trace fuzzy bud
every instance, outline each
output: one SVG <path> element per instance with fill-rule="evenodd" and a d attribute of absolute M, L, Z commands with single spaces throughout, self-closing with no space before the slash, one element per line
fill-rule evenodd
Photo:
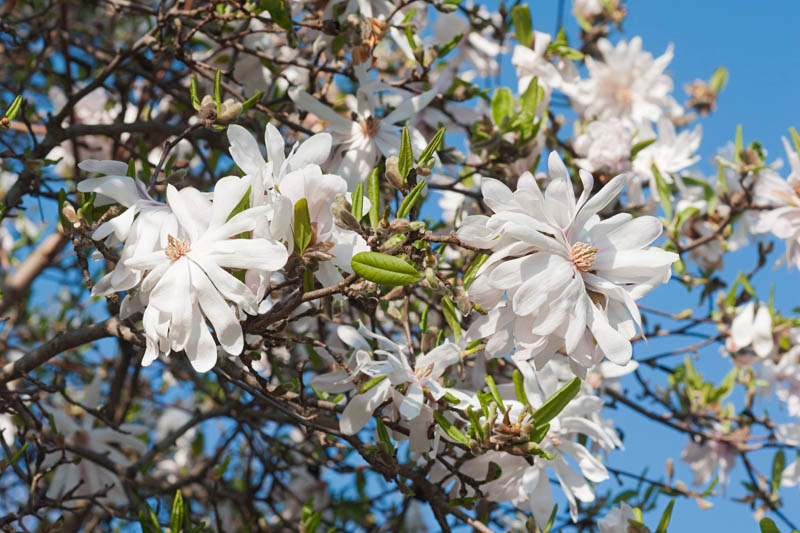
<path fill-rule="evenodd" d="M 198 112 L 199 117 L 203 120 L 212 121 L 216 120 L 217 115 L 217 111 L 216 104 L 213 99 L 210 95 L 205 95 L 201 102 L 200 108 Z"/>
<path fill-rule="evenodd" d="M 339 193 L 336 197 L 335 201 L 331 206 L 331 212 L 334 218 L 335 224 L 339 227 L 343 229 L 359 232 L 361 228 L 360 224 L 352 214 L 351 211 L 351 205 L 343 194 Z"/>
<path fill-rule="evenodd" d="M 217 122 L 225 123 L 233 121 L 238 117 L 242 110 L 242 104 L 232 99 L 228 99 L 222 103 L 220 112 L 217 118 Z"/>
<path fill-rule="evenodd" d="M 399 162 L 397 156 L 389 156 L 386 161 L 386 169 L 385 176 L 394 187 L 400 190 L 404 190 L 403 184 L 403 180 L 399 170 Z"/>

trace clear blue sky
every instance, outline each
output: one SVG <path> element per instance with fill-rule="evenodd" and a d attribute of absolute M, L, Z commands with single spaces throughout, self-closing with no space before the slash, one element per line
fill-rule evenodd
<path fill-rule="evenodd" d="M 800 39 L 796 24 L 800 17 L 800 2 L 785 0 L 761 3 L 738 0 L 703 2 L 684 0 L 626 2 L 629 14 L 623 25 L 623 38 L 641 35 L 645 49 L 659 56 L 671 42 L 675 46 L 675 57 L 668 69 L 675 81 L 675 96 L 681 102 L 685 101 L 684 84 L 699 78 L 707 79 L 716 67 L 725 66 L 729 71 L 729 83 L 719 98 L 717 112 L 702 121 L 704 132 L 700 153 L 705 159 L 698 168 L 710 173 L 710 161 L 717 149 L 733 139 L 737 124 L 743 124 L 745 143 L 758 139 L 768 151 L 768 161 L 785 155 L 779 139 L 791 126 L 800 127 L 800 101 L 798 95 L 800 76 L 797 61 Z M 676 462 L 676 478 L 691 482 L 691 471 L 678 460 L 687 437 L 622 409 L 612 416 L 620 427 L 626 428 L 626 451 L 614 453 L 607 464 L 636 472 L 649 466 L 649 476 L 663 476 L 665 459 L 672 456 Z M 759 529 L 746 505 L 734 503 L 729 500 L 744 495 L 740 475 L 734 475 L 724 495 L 713 498 L 714 508 L 702 512 L 693 501 L 678 500 L 669 532 L 710 531 L 755 532 Z M 786 314 L 800 301 L 800 273 L 782 268 L 776 270 L 766 269 L 758 275 L 755 285 L 760 297 L 766 301 L 772 282 L 782 289 L 776 293 L 776 306 Z M 687 297 L 676 283 L 651 295 L 646 301 L 676 312 L 696 304 L 696 299 Z M 556 29 L 558 0 L 529 2 L 535 29 L 551 33 Z M 717 346 L 700 352 L 699 368 L 718 379 L 731 367 L 719 356 Z M 754 255 L 751 249 L 730 258 L 725 273 L 727 279 L 733 279 L 739 269 L 751 269 Z M 789 517 L 800 523 L 797 487 L 782 490 L 781 494 Z M 570 14 L 571 2 L 566 1 L 564 21 L 571 42 L 577 42 L 577 27 Z M 637 346 L 636 358 L 665 350 L 665 344 L 652 341 L 646 346 Z M 760 470 L 768 474 L 773 452 L 763 452 L 755 462 Z M 500 83 L 515 87 L 513 70 L 506 70 Z M 653 529 L 658 519 L 657 513 L 645 518 Z M 653 375 L 654 383 L 663 382 L 663 375 Z M 614 480 L 604 483 L 606 487 L 615 485 Z M 619 34 L 612 34 L 612 42 L 620 38 Z M 662 509 L 669 500 L 661 498 Z M 782 532 L 789 529 L 779 523 Z M 776 405 L 769 404 L 771 414 Z"/>

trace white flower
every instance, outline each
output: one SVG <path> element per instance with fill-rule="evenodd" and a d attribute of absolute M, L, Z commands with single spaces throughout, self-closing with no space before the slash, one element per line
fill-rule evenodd
<path fill-rule="evenodd" d="M 693 485 L 707 485 L 712 479 L 715 473 L 719 468 L 719 482 L 722 487 L 727 483 L 728 474 L 733 467 L 737 456 L 736 450 L 730 445 L 723 441 L 711 439 L 701 443 L 690 440 L 681 454 L 681 459 L 688 463 L 694 474 Z M 721 432 L 715 430 L 715 435 L 722 436 Z"/>
<path fill-rule="evenodd" d="M 44 404 L 43 408 L 52 418 L 59 435 L 63 436 L 67 445 L 79 446 L 106 457 L 113 463 L 122 467 L 130 466 L 132 462 L 119 448 L 126 447 L 140 454 L 147 450 L 147 445 L 135 436 L 146 433 L 147 427 L 137 424 L 126 423 L 119 426 L 119 431 L 110 428 L 94 427 L 94 417 L 87 412 L 77 421 L 59 409 Z M 48 468 L 54 465 L 63 457 L 68 461 L 56 467 L 47 492 L 49 498 L 58 498 L 77 488 L 71 495 L 75 497 L 92 496 L 108 488 L 103 500 L 113 504 L 123 505 L 128 503 L 121 481 L 115 473 L 85 457 L 77 464 L 70 462 L 77 456 L 71 451 L 55 451 L 46 455 L 42 467 Z M 83 404 L 87 407 L 93 409 L 99 406 L 102 376 L 97 372 L 90 386 Z M 75 504 L 68 501 L 66 505 L 71 506 Z"/>
<path fill-rule="evenodd" d="M 474 67 L 478 74 L 483 77 L 496 75 L 499 71 L 499 65 L 497 57 L 502 51 L 502 47 L 491 34 L 494 30 L 491 24 L 487 25 L 481 32 L 474 31 L 468 18 L 458 13 L 438 13 L 436 21 L 433 26 L 434 35 L 433 40 L 439 46 L 445 45 L 458 35 L 462 35 L 461 39 L 453 52 L 453 56 L 448 58 L 448 68 L 452 69 L 467 60 Z M 484 6 L 479 6 L 479 17 L 497 19 L 497 14 L 490 14 Z M 470 73 L 463 73 L 469 77 Z"/>
<path fill-rule="evenodd" d="M 427 430 L 432 421 L 432 409 L 425 404 L 425 390 L 435 401 L 441 398 L 449 391 L 438 382 L 448 367 L 460 361 L 462 351 L 457 345 L 447 342 L 418 357 L 413 368 L 408 364 L 407 347 L 399 345 L 387 338 L 373 333 L 361 326 L 357 332 L 351 328 L 339 328 L 338 332 L 341 339 L 356 350 L 346 370 L 340 370 L 324 375 L 312 382 L 314 386 L 328 392 L 342 392 L 358 387 L 357 392 L 349 401 L 340 418 L 340 430 L 347 435 L 353 435 L 362 429 L 372 416 L 374 410 L 390 397 L 401 418 L 410 423 L 411 435 L 411 451 L 426 452 L 430 447 L 427 436 Z M 376 339 L 382 348 L 373 351 L 364 337 Z M 369 379 L 373 385 L 362 393 L 361 388 Z M 406 385 L 403 394 L 394 389 L 400 385 Z M 375 360 L 371 354 L 384 358 Z"/>
<path fill-rule="evenodd" d="M 576 153 L 581 157 L 575 160 L 576 164 L 587 171 L 595 173 L 601 172 L 607 174 L 616 175 L 631 169 L 631 149 L 633 145 L 634 130 L 628 122 L 615 117 L 609 119 L 595 121 L 589 124 L 583 133 L 576 138 L 574 145 Z"/>
<path fill-rule="evenodd" d="M 616 117 L 629 119 L 634 123 L 640 123 L 646 120 L 657 121 L 663 115 L 680 115 L 682 111 L 680 107 L 670 95 L 673 88 L 673 80 L 663 71 L 673 58 L 672 45 L 663 55 L 656 59 L 649 53 L 642 51 L 642 39 L 637 36 L 629 42 L 622 40 L 615 47 L 606 39 L 600 39 L 597 44 L 604 61 L 599 61 L 591 57 L 585 57 L 589 76 L 577 84 L 574 89 L 567 91 L 577 111 L 583 119 Z"/>
<path fill-rule="evenodd" d="M 189 466 L 192 452 L 191 444 L 196 432 L 196 427 L 192 427 L 177 438 L 174 443 L 174 456 L 159 460 L 156 466 L 159 473 L 164 473 L 169 483 L 174 483 L 185 468 Z M 183 426 L 192 419 L 191 414 L 184 409 L 176 407 L 169 407 L 162 414 L 156 423 L 155 436 L 155 442 L 158 443 L 167 438 L 170 434 Z"/>
<path fill-rule="evenodd" d="M 624 178 L 619 175 L 589 199 L 595 181 L 588 172 L 580 170 L 583 192 L 577 201 L 566 167 L 554 151 L 549 158 L 550 182 L 543 194 L 530 172 L 521 176 L 514 194 L 500 181 L 486 178 L 481 183 L 484 202 L 496 213 L 490 217 L 478 216 L 468 217 L 457 233 L 464 242 L 493 250 L 470 289 L 470 296 L 480 305 L 493 311 L 474 322 L 467 334 L 468 338 L 490 337 L 486 348 L 490 356 L 497 356 L 515 344 L 518 358 L 534 357 L 538 369 L 564 347 L 574 373 L 581 376 L 604 356 L 616 364 L 625 365 L 632 357 L 631 341 L 641 320 L 635 300 L 669 279 L 677 255 L 649 245 L 661 234 L 662 226 L 658 219 L 648 216 L 633 219 L 629 214 L 621 213 L 602 221 L 597 214 L 620 194 Z"/>
<path fill-rule="evenodd" d="M 756 313 L 756 303 L 751 301 L 738 308 L 731 324 L 730 332 L 725 344 L 726 349 L 729 353 L 734 354 L 750 347 L 761 358 L 767 358 L 775 352 L 775 346 L 772 329 L 772 320 L 769 308 L 764 305 L 759 305 Z"/>
<path fill-rule="evenodd" d="M 698 125 L 694 130 L 685 129 L 680 134 L 676 134 L 675 127 L 671 120 L 663 115 L 657 122 L 658 135 L 656 135 L 648 124 L 641 125 L 636 139 L 644 141 L 655 138 L 656 141 L 643 149 L 638 153 L 633 161 L 633 169 L 639 175 L 650 179 L 652 192 L 657 196 L 657 189 L 651 167 L 655 165 L 670 184 L 672 181 L 671 176 L 687 168 L 700 160 L 700 155 L 693 155 L 699 147 L 702 139 L 702 127 Z"/>
<path fill-rule="evenodd" d="M 140 180 L 127 177 L 127 164 L 117 161 L 99 161 L 90 159 L 80 163 L 79 168 L 87 172 L 106 174 L 102 177 L 86 179 L 79 182 L 77 186 L 78 190 L 85 193 L 92 192 L 98 194 L 95 205 L 100 206 L 116 203 L 125 208 L 121 213 L 100 225 L 91 236 L 95 240 L 104 240 L 108 246 L 124 243 L 120 258 L 114 269 L 99 280 L 92 290 L 93 296 L 105 296 L 114 292 L 128 290 L 139 284 L 143 275 L 125 265 L 127 260 L 159 249 L 160 243 L 166 241 L 169 231 L 174 231 L 177 221 L 167 205 L 150 197 L 146 187 Z M 194 204 L 192 211 L 198 216 L 202 217 L 205 202 L 199 198 L 199 193 L 185 199 Z"/>
<path fill-rule="evenodd" d="M 378 107 L 377 92 L 390 88 L 381 82 L 364 80 L 357 92 L 357 105 L 349 118 L 339 114 L 304 91 L 296 88 L 290 89 L 289 94 L 299 109 L 309 111 L 329 124 L 326 130 L 332 135 L 335 149 L 334 162 L 338 167 L 338 173 L 353 187 L 360 182 L 365 182 L 381 154 L 387 157 L 399 154 L 401 139 L 396 124 L 405 122 L 431 102 L 438 91 L 434 89 L 406 99 L 391 112 L 382 117 L 376 111 Z M 417 151 L 423 150 L 427 143 L 417 131 L 412 130 L 412 147 Z"/>
<path fill-rule="evenodd" d="M 531 47 L 520 45 L 515 46 L 512 55 L 511 61 L 516 70 L 518 81 L 518 94 L 523 94 L 528 88 L 533 79 L 537 77 L 537 83 L 545 90 L 545 98 L 542 105 L 547 105 L 553 90 L 560 90 L 569 92 L 579 80 L 579 75 L 572 62 L 561 59 L 554 65 L 547 57 L 547 49 L 551 42 L 552 38 L 549 34 L 534 30 L 533 42 Z"/>
<path fill-rule="evenodd" d="M 783 180 L 775 172 L 762 172 L 755 184 L 755 191 L 758 201 L 777 206 L 773 209 L 761 211 L 757 214 L 754 231 L 761 233 L 769 232 L 786 242 L 786 261 L 800 270 L 800 159 L 796 152 L 792 150 L 787 139 L 782 138 L 785 147 L 791 168 L 791 172 L 787 179 Z"/>
<path fill-rule="evenodd" d="M 615 507 L 609 511 L 605 517 L 597 521 L 600 533 L 629 533 L 631 530 L 629 520 L 634 519 L 633 507 L 622 501 L 619 507 Z"/>
<path fill-rule="evenodd" d="M 781 356 L 777 363 L 770 359 L 765 360 L 758 370 L 758 377 L 767 383 L 768 390 L 774 387 L 778 398 L 785 403 L 788 414 L 794 417 L 800 417 L 800 328 L 794 327 L 789 332 L 789 337 L 792 348 Z"/>
<path fill-rule="evenodd" d="M 243 334 L 235 311 L 227 302 L 233 302 L 247 313 L 257 314 L 257 295 L 224 268 L 275 271 L 285 264 L 289 254 L 284 245 L 274 240 L 233 238 L 241 233 L 252 230 L 259 218 L 264 216 L 266 207 L 249 208 L 228 219 L 249 185 L 247 180 L 231 176 L 218 181 L 214 190 L 210 216 L 204 221 L 197 220 L 183 194 L 169 184 L 167 188 L 167 201 L 179 224 L 169 236 L 162 249 L 128 259 L 125 265 L 133 270 L 149 271 L 140 285 L 146 307 L 143 320 L 147 343 L 143 364 L 148 365 L 161 354 L 184 350 L 195 369 L 204 373 L 216 364 L 216 345 L 205 323 L 205 317 L 211 322 L 221 346 L 231 355 L 238 355 L 243 347 Z"/>

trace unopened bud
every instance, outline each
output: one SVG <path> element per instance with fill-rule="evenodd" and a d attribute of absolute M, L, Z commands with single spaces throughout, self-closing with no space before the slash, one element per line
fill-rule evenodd
<path fill-rule="evenodd" d="M 200 118 L 204 120 L 208 120 L 212 121 L 216 119 L 217 113 L 216 104 L 213 99 L 210 95 L 205 95 L 201 102 L 200 108 L 198 112 Z"/>
<path fill-rule="evenodd" d="M 425 221 L 412 221 L 409 225 L 409 230 L 412 231 L 421 231 L 427 228 Z"/>
<path fill-rule="evenodd" d="M 667 476 L 670 481 L 673 478 L 674 474 L 674 462 L 672 458 L 668 458 L 666 462 L 666 468 L 665 466 Z"/>
<path fill-rule="evenodd" d="M 62 214 L 72 225 L 75 229 L 79 228 L 81 224 L 76 212 L 73 206 L 69 204 L 65 204 L 62 210 Z"/>
<path fill-rule="evenodd" d="M 453 292 L 454 300 L 458 307 L 461 314 L 465 317 L 469 315 L 472 309 L 472 304 L 466 292 L 460 287 L 456 287 Z"/>
<path fill-rule="evenodd" d="M 436 339 L 438 334 L 438 328 L 430 326 L 422 333 L 421 345 L 421 349 L 423 353 L 427 353 L 432 350 L 435 346 Z"/>
<path fill-rule="evenodd" d="M 403 189 L 403 182 L 402 177 L 399 171 L 399 164 L 397 156 L 389 156 L 386 161 L 386 169 L 385 176 L 394 187 L 401 190 Z"/>
<path fill-rule="evenodd" d="M 340 228 L 353 231 L 360 231 L 361 227 L 359 221 L 351 214 L 351 206 L 344 195 L 340 193 L 336 196 L 335 202 L 331 206 L 331 212 L 334 218 L 335 224 Z"/>
<path fill-rule="evenodd" d="M 432 268 L 429 267 L 425 269 L 425 278 L 429 286 L 433 289 L 439 289 L 439 283 L 437 278 Z"/>
<path fill-rule="evenodd" d="M 234 120 L 238 117 L 242 110 L 242 104 L 232 99 L 228 99 L 222 103 L 220 111 L 217 118 L 218 122 L 226 123 Z"/>
<path fill-rule="evenodd" d="M 418 166 L 416 170 L 419 175 L 425 177 L 430 176 L 432 173 L 432 169 L 424 166 Z M 427 164 L 432 164 L 434 160 L 430 158 L 430 163 Z"/>
<path fill-rule="evenodd" d="M 410 225 L 409 220 L 402 218 L 404 219 L 397 219 L 393 220 L 390 224 L 390 233 L 404 233 L 409 231 Z"/>

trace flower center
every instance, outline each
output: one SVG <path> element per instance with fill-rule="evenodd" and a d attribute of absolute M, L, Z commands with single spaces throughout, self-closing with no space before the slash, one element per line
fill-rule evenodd
<path fill-rule="evenodd" d="M 418 379 L 421 380 L 428 377 L 432 374 L 434 368 L 434 364 L 431 364 L 426 367 L 418 369 L 414 372 L 414 376 Z"/>
<path fill-rule="evenodd" d="M 621 87 L 616 90 L 615 96 L 618 102 L 624 104 L 630 104 L 632 101 L 632 90 L 628 87 Z"/>
<path fill-rule="evenodd" d="M 595 257 L 598 251 L 598 248 L 591 247 L 589 244 L 578 242 L 571 247 L 571 262 L 581 271 L 585 272 L 589 271 L 595 260 Z"/>
<path fill-rule="evenodd" d="M 165 254 L 171 261 L 175 261 L 187 254 L 190 250 L 190 245 L 187 240 L 180 238 L 176 238 L 168 234 L 168 245 L 165 250 Z"/>
<path fill-rule="evenodd" d="M 372 116 L 370 116 L 360 122 L 361 130 L 363 135 L 367 137 L 373 137 L 378 131 L 380 127 L 380 120 Z"/>

